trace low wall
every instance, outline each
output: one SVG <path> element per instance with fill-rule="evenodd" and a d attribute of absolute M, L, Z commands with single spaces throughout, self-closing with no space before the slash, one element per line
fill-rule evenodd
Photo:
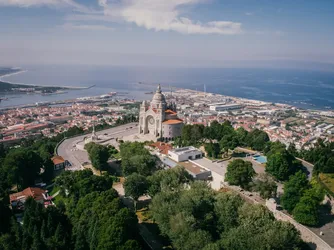
<path fill-rule="evenodd" d="M 272 206 L 270 202 L 267 200 L 266 204 L 262 204 L 264 203 L 256 200 L 252 197 L 250 197 L 242 193 L 237 189 L 227 185 L 224 186 L 230 189 L 237 192 L 238 193 L 247 200 L 252 203 L 265 205 L 273 214 L 276 219 L 279 220 L 289 222 L 293 225 L 294 225 L 297 230 L 300 231 L 301 236 L 302 240 L 306 242 L 312 249 L 321 250 L 333 250 L 333 248 L 321 238 L 316 234 L 306 227 L 295 221 L 293 218 L 286 214 L 278 210 L 276 210 L 276 205 Z"/>
<path fill-rule="evenodd" d="M 59 146 L 68 138 L 64 138 L 59 142 L 58 142 L 56 146 L 54 151 L 54 155 L 58 155 L 58 150 Z"/>
<path fill-rule="evenodd" d="M 314 246 L 310 246 L 314 249 L 321 250 L 330 250 L 334 249 L 332 248 L 323 240 L 321 238 L 306 227 L 298 223 L 291 217 L 278 210 L 273 211 L 271 210 L 276 219 L 289 222 L 294 225 L 296 229 L 300 231 L 301 235 L 301 237 L 305 242 L 309 243 L 313 243 L 316 245 Z M 308 244 L 311 245 L 313 244 Z"/>

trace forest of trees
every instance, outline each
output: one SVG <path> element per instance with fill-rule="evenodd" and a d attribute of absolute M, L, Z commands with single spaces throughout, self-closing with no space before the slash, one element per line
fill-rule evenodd
<path fill-rule="evenodd" d="M 190 146 L 188 145 L 198 146 L 204 144 L 209 157 L 219 158 L 217 157 L 222 154 L 226 154 L 228 150 L 232 150 L 239 146 L 244 147 L 249 147 L 255 150 L 263 151 L 269 139 L 268 135 L 264 132 L 260 130 L 256 129 L 250 132 L 249 132 L 242 128 L 235 130 L 234 129 L 229 121 L 225 121 L 225 122 L 221 124 L 216 121 L 213 121 L 210 126 L 204 127 L 204 125 L 185 125 L 182 130 L 181 138 L 176 138 L 175 145 L 180 146 Z"/>
<path fill-rule="evenodd" d="M 156 164 L 157 160 L 155 156 L 151 155 L 149 151 L 145 148 L 143 143 L 136 142 L 132 143 L 128 142 L 125 142 L 120 144 L 120 153 L 122 161 L 122 167 L 123 175 L 127 176 L 131 174 L 136 173 L 145 176 L 151 175 L 156 169 Z"/>
<path fill-rule="evenodd" d="M 314 226 L 318 225 L 319 221 L 319 210 L 325 194 L 323 189 L 320 184 L 315 181 L 309 182 L 307 178 L 306 174 L 299 171 L 294 175 L 290 176 L 289 180 L 284 183 L 284 193 L 281 199 L 282 206 L 289 212 L 292 214 L 295 220 L 305 225 Z"/>
<path fill-rule="evenodd" d="M 168 236 L 172 243 L 174 249 L 191 250 L 195 249 L 212 250 L 218 250 L 222 249 L 231 250 L 256 250 L 275 249 L 279 250 L 294 249 L 303 249 L 303 243 L 300 238 L 299 232 L 291 224 L 275 220 L 272 214 L 264 207 L 260 205 L 253 205 L 246 203 L 237 195 L 233 193 L 216 193 L 203 182 L 190 182 L 191 188 L 184 188 L 184 185 L 174 189 L 168 188 L 162 190 L 154 195 L 150 208 L 153 219 L 157 222 L 162 234 Z"/>
<path fill-rule="evenodd" d="M 266 144 L 264 151 L 267 158 L 266 168 L 266 172 L 269 173 L 279 181 L 284 181 L 288 180 L 290 176 L 296 173 L 297 171 L 302 170 L 302 166 L 301 162 L 296 159 L 294 155 L 293 155 L 287 150 L 285 145 L 279 142 L 270 142 Z"/>
<path fill-rule="evenodd" d="M 41 204 L 36 203 L 33 199 L 28 199 L 25 206 L 22 227 L 17 223 L 15 217 L 11 215 L 11 211 L 6 211 L 9 219 L 6 222 L 6 228 L 2 228 L 0 239 L 0 249 L 9 250 L 21 249 L 26 250 L 61 249 L 76 249 L 74 250 L 97 249 L 136 250 L 142 249 L 142 245 L 137 228 L 137 218 L 134 212 L 124 207 L 118 196 L 117 190 L 112 189 L 113 178 L 107 175 L 99 176 L 94 175 L 90 170 L 84 170 L 75 172 L 66 171 L 61 175 L 56 178 L 56 187 L 61 189 L 60 199 L 56 201 L 56 207 L 43 208 Z M 2 220 L 5 214 L 1 213 Z"/>
<path fill-rule="evenodd" d="M 319 139 L 314 147 L 308 150 L 302 150 L 300 153 L 300 157 L 314 164 L 314 172 L 317 173 L 334 173 L 334 142 L 327 143 L 320 139 Z"/>
<path fill-rule="evenodd" d="M 23 217 L 23 224 L 18 224 L 8 205 L 8 196 L 12 188 L 23 189 L 34 184 L 35 179 L 49 181 L 54 180 L 52 158 L 56 144 L 64 138 L 85 133 L 81 128 L 75 127 L 51 139 L 44 138 L 37 141 L 24 140 L 19 148 L 6 149 L 0 143 L 0 249 L 8 250 L 25 249 L 73 249 L 77 250 L 102 249 L 131 250 L 142 249 L 144 245 L 138 231 L 136 214 L 122 204 L 117 192 L 112 187 L 115 177 L 101 172 L 101 176 L 96 176 L 89 170 L 71 172 L 67 170 L 55 179 L 55 188 L 59 189 L 60 193 L 56 200 L 56 207 L 45 208 L 31 199 L 27 200 Z M 161 233 L 168 238 L 175 249 L 187 250 L 198 249 L 207 250 L 304 249 L 304 245 L 297 230 L 290 224 L 275 220 L 272 214 L 263 206 L 251 205 L 245 202 L 237 194 L 226 192 L 218 193 L 211 189 L 206 182 L 195 181 L 182 166 L 163 171 L 157 163 L 157 159 L 145 148 L 143 143 L 133 143 L 125 142 L 120 144 L 121 167 L 125 179 L 124 186 L 125 194 L 136 202 L 141 195 L 147 194 L 151 196 L 150 217 L 159 227 Z M 314 163 L 316 172 L 333 173 L 333 143 L 325 143 L 321 141 L 311 150 L 298 152 L 292 147 L 287 148 L 279 142 L 270 142 L 267 134 L 259 129 L 248 132 L 242 128 L 234 130 L 229 122 L 219 123 L 213 122 L 209 128 L 199 125 L 184 125 L 181 137 L 174 142 L 179 146 L 204 144 L 209 155 L 215 158 L 238 146 L 247 147 L 262 151 L 267 157 L 266 173 L 255 178 L 255 173 L 250 163 L 242 160 L 234 160 L 227 166 L 226 182 L 260 193 L 263 198 L 275 197 L 277 187 L 275 181 L 284 181 L 284 194 L 281 198 L 282 206 L 300 223 L 313 226 L 319 223 L 319 208 L 324 196 L 323 188 L 315 181 L 309 181 L 302 168 L 301 163 L 294 157 L 297 155 Z M 87 146 L 88 153 L 94 167 L 100 171 L 105 170 L 108 159 L 113 155 L 118 153 L 116 149 L 92 143 Z"/>

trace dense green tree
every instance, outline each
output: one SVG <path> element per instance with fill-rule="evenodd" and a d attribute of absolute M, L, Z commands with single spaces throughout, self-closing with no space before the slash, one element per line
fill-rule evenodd
<path fill-rule="evenodd" d="M 123 249 L 123 247 L 131 243 L 125 243 L 129 240 L 136 240 L 138 236 L 137 223 L 137 219 L 134 213 L 122 205 L 115 190 L 110 189 L 102 192 L 92 192 L 79 199 L 78 204 L 74 209 L 69 211 L 69 214 L 74 225 L 73 229 L 74 235 L 73 240 L 75 243 L 74 249 Z M 139 247 L 134 242 L 130 244 Z"/>
<path fill-rule="evenodd" d="M 9 208 L 7 201 L 0 199 L 0 234 L 8 232 L 8 228 L 10 228 L 11 220 L 12 216 L 12 212 Z"/>
<path fill-rule="evenodd" d="M 247 145 L 254 149 L 255 150 L 262 151 L 265 147 L 266 143 L 270 141 L 269 136 L 263 131 L 256 129 L 247 134 L 246 141 Z"/>
<path fill-rule="evenodd" d="M 276 197 L 277 189 L 277 185 L 275 182 L 269 175 L 265 174 L 260 174 L 262 175 L 258 175 L 256 179 L 253 181 L 252 186 L 252 190 L 259 193 L 262 198 L 267 199 L 274 197 Z"/>
<path fill-rule="evenodd" d="M 206 143 L 205 146 L 205 150 L 207 153 L 208 157 L 218 158 L 219 155 L 221 150 L 220 151 L 220 147 L 218 143 L 214 143 L 210 142 L 211 143 Z"/>
<path fill-rule="evenodd" d="M 281 250 L 288 249 L 300 249 L 301 241 L 299 233 L 294 227 L 293 225 L 283 222 L 276 221 L 271 213 L 264 207 L 260 205 L 252 205 L 245 203 L 239 210 L 239 226 L 231 229 L 227 234 L 223 235 L 222 241 L 221 243 L 224 249 L 246 250 L 250 249 L 255 250 L 277 249 Z"/>
<path fill-rule="evenodd" d="M 296 157 L 300 156 L 299 155 L 299 152 L 298 152 L 294 143 L 291 143 L 288 148 L 287 151 L 292 155 Z"/>
<path fill-rule="evenodd" d="M 302 196 L 300 200 L 296 205 L 292 213 L 295 220 L 302 224 L 311 226 L 315 226 L 317 225 L 319 221 L 318 208 L 318 204 L 315 203 L 310 196 Z"/>
<path fill-rule="evenodd" d="M 108 163 L 107 163 L 110 156 L 108 147 L 105 146 L 100 144 L 92 143 L 90 143 L 85 146 L 85 148 L 88 153 L 90 161 L 91 161 L 93 167 L 101 172 L 103 170 L 107 168 Z"/>
<path fill-rule="evenodd" d="M 135 202 L 139 199 L 138 198 L 146 193 L 148 188 L 148 183 L 145 176 L 140 175 L 136 173 L 132 173 L 134 174 L 129 175 L 126 179 L 123 186 L 124 186 L 125 195 L 128 196 L 132 197 Z"/>
<path fill-rule="evenodd" d="M 236 132 L 233 131 L 232 133 L 223 136 L 223 137 L 220 141 L 220 148 L 225 151 L 232 150 L 239 146 L 240 145 L 238 137 Z"/>
<path fill-rule="evenodd" d="M 179 166 L 166 170 L 160 170 L 156 172 L 152 175 L 147 177 L 148 183 L 148 194 L 152 197 L 157 194 L 163 191 L 167 191 L 168 190 L 173 191 L 182 189 L 184 185 L 193 181 L 193 177 L 186 171 L 184 167 Z"/>
<path fill-rule="evenodd" d="M 255 175 L 255 172 L 250 162 L 242 160 L 243 159 L 238 159 L 234 160 L 228 164 L 227 171 L 225 175 L 225 180 L 231 185 L 239 185 L 244 188 L 248 188 L 249 184 L 252 180 L 252 179 Z"/>
<path fill-rule="evenodd" d="M 142 175 L 147 176 L 156 170 L 156 158 L 150 154 L 150 152 L 146 149 L 142 143 L 134 142 L 135 143 L 125 142 L 120 145 L 120 152 L 122 160 L 122 166 L 123 174 L 128 175 L 134 173 L 138 173 Z"/>
<path fill-rule="evenodd" d="M 248 133 L 249 132 L 242 127 L 241 127 L 236 130 L 236 137 L 239 144 L 238 146 L 247 146 L 246 140 Z"/>
<path fill-rule="evenodd" d="M 318 183 L 314 182 L 311 188 L 306 190 L 301 198 L 293 210 L 292 213 L 296 221 L 300 222 L 299 223 L 311 226 L 316 226 L 319 222 L 319 208 L 325 194 L 323 188 Z"/>
<path fill-rule="evenodd" d="M 0 233 L 0 249 L 5 250 L 19 250 L 19 249 L 15 243 L 15 241 L 13 241 L 13 239 L 12 235 L 8 234 L 3 234 L 1 235 Z"/>
<path fill-rule="evenodd" d="M 284 183 L 284 193 L 281 198 L 281 200 L 283 207 L 291 213 L 303 195 L 305 190 L 307 190 L 310 186 L 306 174 L 305 174 L 300 171 L 294 175 L 290 176 L 289 180 Z"/>
<path fill-rule="evenodd" d="M 214 208 L 217 216 L 217 228 L 220 234 L 221 232 L 227 231 L 234 227 L 238 226 L 238 210 L 242 205 L 244 202 L 241 198 L 240 196 L 235 193 L 220 193 L 220 194 L 216 196 L 216 200 Z"/>
<path fill-rule="evenodd" d="M 204 127 L 205 126 L 196 124 L 194 125 L 184 125 L 182 129 L 181 136 L 181 138 L 183 146 L 196 145 L 203 141 L 204 137 Z"/>
<path fill-rule="evenodd" d="M 144 154 L 146 155 L 135 155 L 133 156 L 127 161 L 128 165 L 124 164 L 122 164 L 123 169 L 123 173 L 126 175 L 133 173 L 138 173 L 142 175 L 147 176 L 151 175 L 156 169 L 156 158 L 153 156 L 149 154 Z"/>
<path fill-rule="evenodd" d="M 268 158 L 271 154 L 280 153 L 285 152 L 286 148 L 286 145 L 278 141 L 274 141 L 276 142 L 267 142 L 263 151 Z"/>
<path fill-rule="evenodd" d="M 118 151 L 114 146 L 110 145 L 106 148 L 108 148 L 109 154 L 110 156 L 114 156 L 114 155 L 118 154 Z"/>
<path fill-rule="evenodd" d="M 182 189 L 161 191 L 154 196 L 150 205 L 152 217 L 158 224 L 162 234 L 167 235 L 171 240 L 175 249 L 188 249 L 217 250 L 230 249 L 259 250 L 276 249 L 280 250 L 291 249 L 301 249 L 302 242 L 299 234 L 293 225 L 283 222 L 275 220 L 271 212 L 261 205 L 254 205 L 244 202 L 237 194 L 231 193 L 215 193 L 202 182 L 194 182 L 194 183 Z"/>
<path fill-rule="evenodd" d="M 221 126 L 218 121 L 215 120 L 211 122 L 210 126 L 205 127 L 204 132 L 204 136 L 209 139 L 212 140 L 220 140 L 222 136 L 222 131 Z"/>
<path fill-rule="evenodd" d="M 39 176 L 40 170 L 43 166 L 43 162 L 40 156 L 36 153 L 30 149 L 26 150 L 21 148 L 19 149 L 11 150 L 4 159 L 3 166 L 4 175 L 6 176 L 7 183 L 15 183 L 20 191 L 21 190 L 29 186 L 34 185 L 35 179 Z"/>
<path fill-rule="evenodd" d="M 220 148 L 226 152 L 229 149 L 233 149 L 238 146 L 244 146 L 253 148 L 253 149 L 262 151 L 265 147 L 266 143 L 269 142 L 269 138 L 267 134 L 263 131 L 256 129 L 248 133 L 244 128 L 240 128 L 235 131 L 230 122 L 226 121 L 220 124 L 218 121 L 213 121 L 210 126 L 204 127 L 201 125 L 185 125 L 182 130 L 181 139 L 177 141 L 176 145 L 183 146 L 193 145 L 197 145 L 205 139 L 212 141 L 220 142 Z"/>
<path fill-rule="evenodd" d="M 290 154 L 285 150 L 286 149 L 275 152 L 270 151 L 267 160 L 266 167 L 266 171 L 279 180 L 283 181 L 286 180 L 300 169 L 301 169 L 301 163 L 297 160 Z"/>
<path fill-rule="evenodd" d="M 64 172 L 55 179 L 55 185 L 60 188 L 62 196 L 76 197 L 76 199 L 83 197 L 88 194 L 95 191 L 100 192 L 105 191 L 111 188 L 113 183 L 113 178 L 107 174 L 100 176 L 93 175 L 91 170 L 85 169 L 87 170 L 78 171 L 74 172 L 66 171 Z"/>
<path fill-rule="evenodd" d="M 1 142 L 0 144 L 0 159 L 5 157 L 7 153 L 7 148 L 5 148 L 5 147 Z"/>
<path fill-rule="evenodd" d="M 302 158 L 314 164 L 314 168 L 313 172 L 316 173 L 334 173 L 334 142 L 326 143 L 323 140 L 319 139 L 314 147 L 308 150 L 302 150 L 300 154 Z"/>

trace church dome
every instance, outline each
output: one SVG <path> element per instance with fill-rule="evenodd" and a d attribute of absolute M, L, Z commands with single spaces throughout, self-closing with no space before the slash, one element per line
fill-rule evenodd
<path fill-rule="evenodd" d="M 156 109 L 161 103 L 161 106 L 165 106 L 166 104 L 165 96 L 163 95 L 161 91 L 161 88 L 160 83 L 159 85 L 156 92 L 153 97 L 151 104 L 151 106 L 155 107 Z"/>

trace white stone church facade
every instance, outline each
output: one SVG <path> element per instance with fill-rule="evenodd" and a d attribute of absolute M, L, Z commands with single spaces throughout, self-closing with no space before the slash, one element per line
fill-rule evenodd
<path fill-rule="evenodd" d="M 140 107 L 139 122 L 139 135 L 145 135 L 153 139 L 159 139 L 172 140 L 176 137 L 180 136 L 183 125 L 183 121 L 177 117 L 177 113 L 173 110 L 167 109 L 167 105 L 165 97 L 162 93 L 160 85 L 159 85 L 156 92 L 153 97 L 152 101 L 149 103 L 144 100 Z"/>

